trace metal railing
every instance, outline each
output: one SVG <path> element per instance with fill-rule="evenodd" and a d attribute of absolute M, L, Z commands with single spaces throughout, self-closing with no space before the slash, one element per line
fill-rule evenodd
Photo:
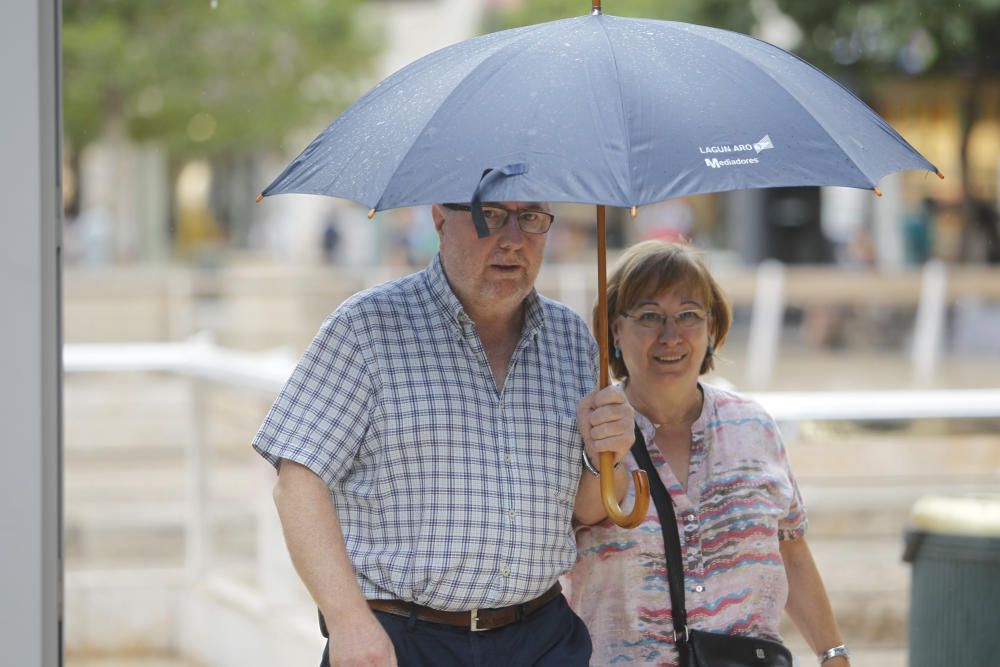
<path fill-rule="evenodd" d="M 266 397 L 277 394 L 293 370 L 296 360 L 287 352 L 253 354 L 220 348 L 203 336 L 179 343 L 90 344 L 68 344 L 64 351 L 64 369 L 67 374 L 95 372 L 159 372 L 175 374 L 195 381 L 192 404 L 195 437 L 185 445 L 186 493 L 187 518 L 185 528 L 186 567 L 193 572 L 202 572 L 210 563 L 207 520 L 208 480 L 205 445 L 200 435 L 204 430 L 203 401 L 199 400 L 198 383 L 206 381 L 244 390 Z M 1000 417 L 1000 389 L 936 390 L 907 390 L 784 392 L 757 392 L 748 394 L 759 402 L 781 423 L 792 425 L 802 421 L 951 419 Z M 273 511 L 268 507 L 259 518 L 262 522 L 273 521 Z M 267 571 L 272 564 L 262 564 L 261 571 Z"/>

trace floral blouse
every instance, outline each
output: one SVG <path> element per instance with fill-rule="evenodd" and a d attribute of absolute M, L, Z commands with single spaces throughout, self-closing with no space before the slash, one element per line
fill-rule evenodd
<path fill-rule="evenodd" d="M 703 384 L 704 398 L 701 414 L 692 427 L 692 446 L 687 489 L 683 489 L 653 441 L 655 428 L 642 414 L 636 419 L 646 438 L 651 458 L 674 503 L 684 566 L 686 604 L 689 628 L 779 640 L 778 625 L 789 592 L 778 541 L 803 536 L 807 525 L 805 511 L 776 423 L 757 403 L 736 393 Z M 677 664 L 662 534 L 653 502 L 641 526 L 627 531 L 608 521 L 577 529 L 578 560 L 565 579 L 571 604 L 589 627 L 594 645 L 592 665 L 657 665 L 671 667 Z M 635 498 L 631 487 L 622 507 L 631 508 Z M 624 460 L 630 471 L 639 468 L 630 453 Z"/>

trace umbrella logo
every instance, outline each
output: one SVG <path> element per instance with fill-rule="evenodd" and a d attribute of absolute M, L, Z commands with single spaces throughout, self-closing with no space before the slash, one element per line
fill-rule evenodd
<path fill-rule="evenodd" d="M 774 145 L 769 134 L 765 134 L 759 141 L 752 144 L 730 144 L 700 147 L 699 152 L 703 154 L 709 153 L 725 153 L 754 151 L 757 155 L 766 150 L 773 149 Z M 753 165 L 759 163 L 759 159 L 755 157 L 741 158 L 728 158 L 720 160 L 717 156 L 712 158 L 704 158 L 705 165 L 713 169 L 731 166 Z"/>
<path fill-rule="evenodd" d="M 753 145 L 754 150 L 759 154 L 763 150 L 773 149 L 774 146 L 769 136 L 770 135 L 766 135 Z"/>
<path fill-rule="evenodd" d="M 714 169 L 731 166 L 750 165 L 758 164 L 760 159 L 753 157 L 749 158 L 732 158 L 720 160 L 717 158 L 704 158 L 705 165 Z"/>

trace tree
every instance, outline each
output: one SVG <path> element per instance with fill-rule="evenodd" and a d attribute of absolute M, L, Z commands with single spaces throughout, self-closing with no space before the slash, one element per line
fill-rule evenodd
<path fill-rule="evenodd" d="M 968 252 L 973 230 L 978 230 L 990 244 L 989 260 L 1000 261 L 1000 233 L 996 225 L 996 218 L 981 201 L 982 193 L 973 192 L 969 163 L 969 147 L 973 129 L 984 113 L 984 92 L 987 82 L 995 82 L 1000 74 L 1000 0 L 966 0 L 958 5 L 932 0 L 865 0 L 842 3 L 829 0 L 817 0 L 807 3 L 790 0 L 777 0 L 779 8 L 799 25 L 806 36 L 798 50 L 801 55 L 836 77 L 854 76 L 863 95 L 888 79 L 902 77 L 915 80 L 936 81 L 947 77 L 959 83 L 960 97 L 956 102 L 959 126 L 959 178 L 963 189 L 964 247 Z"/>
<path fill-rule="evenodd" d="M 277 147 L 292 129 L 331 119 L 358 93 L 356 81 L 367 72 L 378 41 L 359 25 L 356 9 L 362 0 L 288 0 L 278 3 L 267 0 L 207 0 L 197 3 L 150 3 L 127 0 L 63 0 L 63 62 L 65 131 L 77 149 L 96 139 L 110 123 L 121 123 L 131 139 L 165 141 L 172 155 L 181 156 L 253 151 Z"/>
<path fill-rule="evenodd" d="M 371 21 L 363 25 L 359 10 L 364 0 L 202 0 L 198 2 L 135 2 L 131 0 L 63 0 L 63 85 L 65 134 L 74 158 L 89 144 L 109 134 L 134 140 L 159 142 L 166 149 L 174 177 L 181 163 L 196 157 L 213 163 L 213 201 L 216 217 L 224 226 L 245 225 L 250 218 L 255 185 L 252 166 L 254 157 L 271 150 L 287 153 L 300 148 L 307 138 L 293 132 L 300 129 L 318 130 L 361 93 L 360 83 L 369 75 L 380 41 Z"/>

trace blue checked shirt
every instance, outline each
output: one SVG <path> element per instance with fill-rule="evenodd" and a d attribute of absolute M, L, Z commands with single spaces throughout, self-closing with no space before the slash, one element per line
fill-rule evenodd
<path fill-rule="evenodd" d="M 426 270 L 354 295 L 340 306 L 324 324 L 273 405 L 252 445 L 275 466 L 284 458 L 309 467 L 328 484 L 363 594 L 370 599 L 400 599 L 443 610 L 502 607 L 541 596 L 573 563 L 577 554 L 570 521 L 581 470 L 576 411 L 579 399 L 595 385 L 598 350 L 583 321 L 567 307 L 533 293 L 526 299 L 525 323 L 501 392 L 497 389 L 478 334 L 448 284 L 438 257 Z"/>

